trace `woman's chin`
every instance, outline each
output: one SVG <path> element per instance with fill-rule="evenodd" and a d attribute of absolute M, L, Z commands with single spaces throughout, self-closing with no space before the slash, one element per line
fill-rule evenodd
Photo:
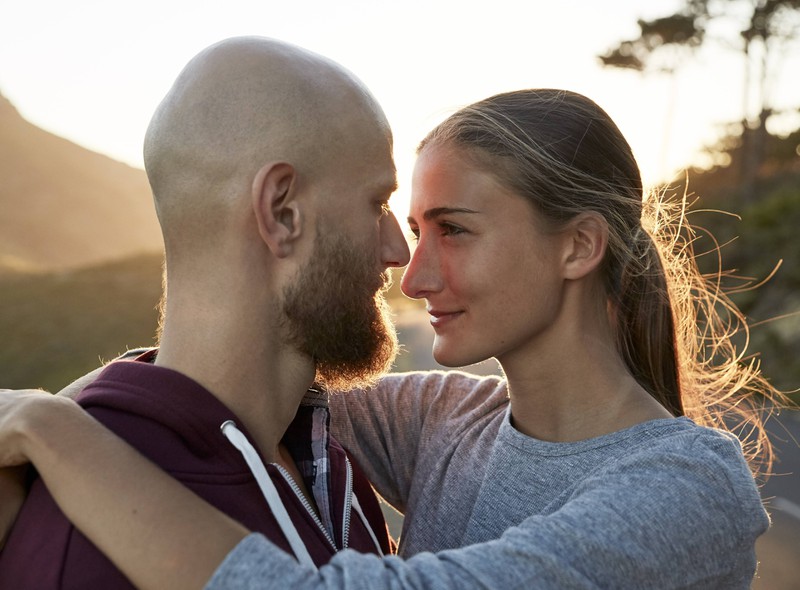
<path fill-rule="evenodd" d="M 446 346 L 435 340 L 432 351 L 434 360 L 440 365 L 450 368 L 464 367 L 476 364 L 488 359 L 489 356 L 477 354 L 463 349 L 459 350 Z"/>

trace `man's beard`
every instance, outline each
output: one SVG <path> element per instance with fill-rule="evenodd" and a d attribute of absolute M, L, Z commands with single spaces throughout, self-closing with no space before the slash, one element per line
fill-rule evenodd
<path fill-rule="evenodd" d="M 284 290 L 284 312 L 286 332 L 291 343 L 315 361 L 317 383 L 331 390 L 343 390 L 369 385 L 390 368 L 398 349 L 397 339 L 388 304 L 384 296 L 389 280 L 387 275 L 377 271 L 373 247 L 359 247 L 343 236 L 332 235 L 323 231 L 317 233 L 312 258 L 300 272 L 296 281 Z"/>

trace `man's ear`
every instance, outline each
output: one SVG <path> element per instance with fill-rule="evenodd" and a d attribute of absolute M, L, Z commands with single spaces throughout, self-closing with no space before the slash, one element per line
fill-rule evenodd
<path fill-rule="evenodd" d="M 574 280 L 582 278 L 598 268 L 604 258 L 608 243 L 608 224 L 598 213 L 588 212 L 579 214 L 569 222 L 564 234 L 566 241 L 566 245 L 564 261 L 565 278 Z"/>
<path fill-rule="evenodd" d="M 295 192 L 297 179 L 294 167 L 286 162 L 271 162 L 264 165 L 255 176 L 252 189 L 253 207 L 260 235 L 269 248 L 277 257 L 282 258 L 291 253 L 294 242 L 301 234 L 301 215 Z"/>

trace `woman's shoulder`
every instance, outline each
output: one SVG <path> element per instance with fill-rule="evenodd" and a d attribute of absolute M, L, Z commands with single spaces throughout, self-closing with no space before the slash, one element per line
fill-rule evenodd
<path fill-rule="evenodd" d="M 654 420 L 633 427 L 627 435 L 630 440 L 629 447 L 616 463 L 621 466 L 628 464 L 652 464 L 655 468 L 663 463 L 667 463 L 692 469 L 731 477 L 742 478 L 749 483 L 754 480 L 745 459 L 739 439 L 731 432 L 699 425 L 686 417 Z"/>
<path fill-rule="evenodd" d="M 674 419 L 657 420 L 643 424 L 644 440 L 646 444 L 640 445 L 639 452 L 643 454 L 686 456 L 700 463 L 706 461 L 714 463 L 721 462 L 738 468 L 747 466 L 740 440 L 731 432 L 697 424 L 689 418 L 682 417 Z M 752 478 L 747 468 L 748 477 Z"/>
<path fill-rule="evenodd" d="M 705 510 L 732 517 L 736 523 L 745 527 L 766 527 L 767 522 L 757 485 L 742 451 L 741 443 L 733 433 L 698 425 L 686 418 L 662 420 L 644 429 L 648 435 L 603 469 L 605 478 L 611 474 L 642 484 L 643 493 L 669 496 L 685 507 L 693 503 L 703 504 Z M 742 524 L 749 519 L 751 524 Z"/>

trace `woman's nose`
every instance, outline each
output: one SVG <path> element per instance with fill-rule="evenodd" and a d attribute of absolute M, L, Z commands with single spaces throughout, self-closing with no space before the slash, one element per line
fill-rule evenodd
<path fill-rule="evenodd" d="M 431 293 L 438 292 L 441 288 L 441 280 L 436 261 L 436 254 L 424 239 L 420 239 L 415 249 L 401 281 L 401 290 L 406 296 L 416 299 L 425 298 Z"/>

